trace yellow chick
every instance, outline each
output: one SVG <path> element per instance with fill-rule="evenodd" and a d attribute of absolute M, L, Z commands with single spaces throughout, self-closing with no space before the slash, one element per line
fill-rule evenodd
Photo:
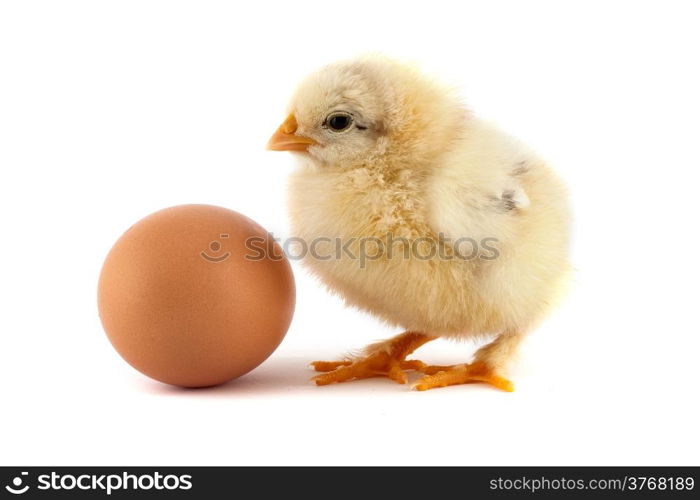
<path fill-rule="evenodd" d="M 325 66 L 302 83 L 292 100 L 288 117 L 268 142 L 269 150 L 296 151 L 301 162 L 290 183 L 290 206 L 293 232 L 306 242 L 305 266 L 344 301 L 406 331 L 389 340 L 371 345 L 359 354 L 340 361 L 311 363 L 320 374 L 312 379 L 319 385 L 384 375 L 402 384 L 407 381 L 406 371 L 415 370 L 425 374 L 414 387 L 419 390 L 480 381 L 511 392 L 513 385 L 505 376 L 508 366 L 524 336 L 538 325 L 559 295 L 570 270 L 568 255 L 569 212 L 565 187 L 548 166 L 521 143 L 470 113 L 452 91 L 406 65 L 377 56 Z M 477 350 L 472 363 L 434 367 L 406 357 L 425 342 L 438 338 L 491 338 L 491 342 Z"/>

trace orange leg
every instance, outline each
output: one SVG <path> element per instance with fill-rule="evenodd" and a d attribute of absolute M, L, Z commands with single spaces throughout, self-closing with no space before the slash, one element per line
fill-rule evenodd
<path fill-rule="evenodd" d="M 399 383 L 403 384 L 407 382 L 407 377 L 405 370 L 422 370 L 426 365 L 420 361 L 414 360 L 406 360 L 405 358 L 422 345 L 435 338 L 423 334 L 411 332 L 406 332 L 394 338 L 368 347 L 364 356 L 357 359 L 351 359 L 334 362 L 316 361 L 310 364 L 316 371 L 325 372 L 312 378 L 316 385 L 327 385 L 332 383 L 381 376 L 385 376 Z"/>
<path fill-rule="evenodd" d="M 484 362 L 477 361 L 471 364 L 463 364 L 451 366 L 425 366 L 420 370 L 427 374 L 415 384 L 414 388 L 420 391 L 452 385 L 480 382 L 484 382 L 504 391 L 511 392 L 515 389 L 512 382 L 498 375 Z"/>
<path fill-rule="evenodd" d="M 479 382 L 483 382 L 505 391 L 512 392 L 514 388 L 512 382 L 499 375 L 514 355 L 523 337 L 519 332 L 508 331 L 498 336 L 495 340 L 479 349 L 475 354 L 475 359 L 473 363 L 450 366 L 424 366 L 419 370 L 427 375 L 416 383 L 414 388 L 421 391 L 429 389 L 452 385 Z"/>

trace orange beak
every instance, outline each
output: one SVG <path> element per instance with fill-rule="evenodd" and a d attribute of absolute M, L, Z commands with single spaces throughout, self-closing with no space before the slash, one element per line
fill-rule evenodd
<path fill-rule="evenodd" d="M 295 116 L 291 113 L 268 141 L 267 150 L 280 151 L 307 151 L 309 146 L 317 144 L 317 142 L 313 139 L 295 134 L 298 126 Z"/>

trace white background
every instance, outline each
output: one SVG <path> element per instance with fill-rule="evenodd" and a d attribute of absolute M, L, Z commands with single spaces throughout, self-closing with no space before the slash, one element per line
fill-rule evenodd
<path fill-rule="evenodd" d="M 699 464 L 698 357 L 698 257 L 700 90 L 698 13 L 691 2 L 377 2 L 139 2 L 3 2 L 0 8 L 0 386 L 0 464 L 140 464 L 144 465 L 323 464 Z M 117 237 L 136 220 L 162 207 L 184 203 L 209 203 L 240 210 L 280 236 L 288 233 L 284 186 L 294 163 L 291 155 L 263 151 L 267 139 L 284 116 L 285 103 L 298 81 L 317 66 L 370 50 L 420 62 L 426 70 L 460 86 L 471 108 L 528 142 L 555 166 L 571 187 L 576 214 L 574 249 L 577 278 L 567 302 L 531 337 L 513 374 L 517 389 L 512 395 L 474 384 L 418 393 L 383 379 L 317 388 L 308 383 L 307 361 L 334 358 L 352 348 L 398 333 L 343 305 L 320 288 L 297 263 L 298 306 L 292 326 L 280 349 L 255 372 L 222 387 L 206 390 L 179 390 L 148 380 L 124 363 L 105 338 L 96 312 L 96 283 L 102 260 Z M 467 361 L 475 346 L 437 341 L 418 352 L 423 360 L 438 363 Z"/>

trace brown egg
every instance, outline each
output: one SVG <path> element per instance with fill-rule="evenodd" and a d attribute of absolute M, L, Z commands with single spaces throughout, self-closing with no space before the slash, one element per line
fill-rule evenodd
<path fill-rule="evenodd" d="M 183 205 L 161 210 L 139 221 L 123 234 L 108 254 L 99 279 L 98 306 L 101 320 L 110 341 L 122 357 L 137 370 L 159 381 L 179 386 L 198 387 L 217 385 L 245 374 L 263 362 L 281 342 L 290 324 L 295 304 L 295 287 L 291 268 L 281 249 L 261 226 L 239 213 L 219 207 L 204 205 Z"/>

